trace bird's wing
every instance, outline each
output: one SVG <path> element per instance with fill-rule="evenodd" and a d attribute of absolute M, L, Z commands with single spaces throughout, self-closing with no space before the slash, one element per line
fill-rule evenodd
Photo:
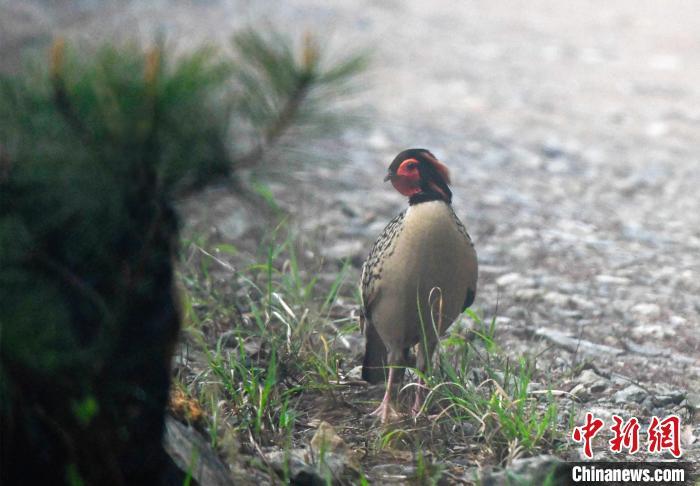
<path fill-rule="evenodd" d="M 362 268 L 361 287 L 362 311 L 365 319 L 369 319 L 372 304 L 379 292 L 380 288 L 381 273 L 384 259 L 390 255 L 393 251 L 394 244 L 404 222 L 405 210 L 391 220 L 374 243 L 367 258 Z"/>
<path fill-rule="evenodd" d="M 363 361 L 362 378 L 370 383 L 379 383 L 385 379 L 386 372 L 385 368 L 387 361 L 387 349 L 373 324 L 371 317 L 371 308 L 381 290 L 381 274 L 384 261 L 394 250 L 394 244 L 403 224 L 405 213 L 404 211 L 390 221 L 373 245 L 362 269 L 361 284 L 362 313 L 360 321 L 362 331 L 366 338 L 366 347 Z"/>
<path fill-rule="evenodd" d="M 450 205 L 451 212 L 458 229 L 460 233 L 464 236 L 468 243 L 469 247 L 469 257 L 467 263 L 469 267 L 469 275 L 472 277 L 468 284 L 463 309 L 466 309 L 471 306 L 475 299 L 478 274 L 478 264 L 476 252 L 472 240 L 465 227 L 454 211 L 454 210 Z"/>

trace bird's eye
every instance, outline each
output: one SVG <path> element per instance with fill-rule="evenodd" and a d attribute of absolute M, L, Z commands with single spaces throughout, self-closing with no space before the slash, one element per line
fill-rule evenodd
<path fill-rule="evenodd" d="M 406 164 L 406 167 L 411 170 L 415 169 L 416 168 L 418 164 L 415 162 L 410 162 Z"/>

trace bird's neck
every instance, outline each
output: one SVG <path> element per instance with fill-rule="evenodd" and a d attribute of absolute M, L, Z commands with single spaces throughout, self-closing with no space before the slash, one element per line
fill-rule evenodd
<path fill-rule="evenodd" d="M 409 199 L 409 205 L 413 206 L 414 205 L 426 202 L 435 201 L 442 201 L 449 205 L 451 202 L 451 194 L 444 194 L 440 192 L 432 190 L 424 190 L 412 195 Z"/>

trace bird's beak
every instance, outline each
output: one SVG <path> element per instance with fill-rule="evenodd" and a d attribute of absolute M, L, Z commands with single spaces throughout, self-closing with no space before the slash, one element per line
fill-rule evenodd
<path fill-rule="evenodd" d="M 384 182 L 391 181 L 394 176 L 395 175 L 391 172 L 390 172 L 385 176 L 384 181 Z"/>

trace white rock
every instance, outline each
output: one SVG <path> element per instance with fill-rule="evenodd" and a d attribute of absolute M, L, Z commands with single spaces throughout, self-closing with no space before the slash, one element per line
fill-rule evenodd
<path fill-rule="evenodd" d="M 630 385 L 625 388 L 615 393 L 613 397 L 613 403 L 628 403 L 632 402 L 637 403 L 641 403 L 648 394 L 645 390 L 636 385 Z"/>
<path fill-rule="evenodd" d="M 554 306 L 561 307 L 566 307 L 570 304 L 570 299 L 568 295 L 556 292 L 549 292 L 544 295 L 544 300 L 548 303 Z"/>
<path fill-rule="evenodd" d="M 600 274 L 595 277 L 596 281 L 602 284 L 623 285 L 629 284 L 630 280 L 628 278 L 609 275 L 604 274 Z"/>
<path fill-rule="evenodd" d="M 592 384 L 603 378 L 595 373 L 592 369 L 584 369 L 579 375 L 576 380 L 580 383 L 587 386 Z"/>
<path fill-rule="evenodd" d="M 687 323 L 687 319 L 681 316 L 675 315 L 674 315 L 670 317 L 670 324 L 675 327 L 676 326 L 682 326 L 686 324 Z"/>
<path fill-rule="evenodd" d="M 641 317 L 650 318 L 656 318 L 660 316 L 661 311 L 660 307 L 656 304 L 652 303 L 640 303 L 633 306 L 630 310 L 633 314 Z"/>
<path fill-rule="evenodd" d="M 510 273 L 503 275 L 496 280 L 496 284 L 500 287 L 507 287 L 515 285 L 523 281 L 523 277 L 518 273 Z"/>

